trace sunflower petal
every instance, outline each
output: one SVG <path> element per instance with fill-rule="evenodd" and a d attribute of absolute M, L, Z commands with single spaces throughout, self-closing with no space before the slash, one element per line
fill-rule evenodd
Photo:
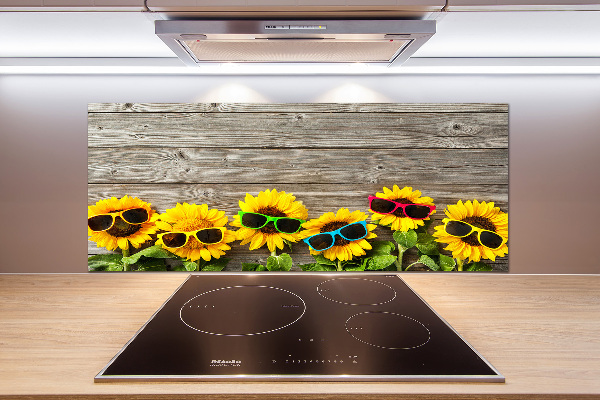
<path fill-rule="evenodd" d="M 200 249 L 200 256 L 206 261 L 210 261 L 211 257 L 211 255 L 209 251 L 205 248 L 201 248 L 203 249 Z"/>

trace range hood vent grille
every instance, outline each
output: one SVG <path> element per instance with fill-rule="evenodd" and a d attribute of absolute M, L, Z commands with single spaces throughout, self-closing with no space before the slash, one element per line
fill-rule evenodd
<path fill-rule="evenodd" d="M 246 63 L 381 63 L 389 65 L 399 65 L 407 59 L 435 33 L 435 21 L 427 20 L 379 20 L 367 21 L 363 20 L 301 21 L 265 21 L 243 20 L 220 21 L 188 20 L 156 21 L 156 33 L 187 65 L 201 65 L 205 63 L 233 62 Z"/>
<path fill-rule="evenodd" d="M 275 63 L 284 62 L 300 63 L 309 62 L 332 63 L 343 63 L 360 62 L 364 63 L 379 62 L 390 63 L 410 41 L 402 40 L 366 41 L 356 41 L 308 39 L 263 40 L 257 39 L 245 41 L 212 41 L 208 40 L 184 41 L 183 44 L 198 62 L 271 62 Z"/>

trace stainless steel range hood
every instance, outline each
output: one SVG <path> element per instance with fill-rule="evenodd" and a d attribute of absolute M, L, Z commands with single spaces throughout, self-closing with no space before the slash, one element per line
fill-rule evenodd
<path fill-rule="evenodd" d="M 435 21 L 430 20 L 233 20 L 157 20 L 155 24 L 155 32 L 176 54 L 187 65 L 196 66 L 208 63 L 357 63 L 380 64 L 397 66 L 405 61 L 435 33 Z"/>

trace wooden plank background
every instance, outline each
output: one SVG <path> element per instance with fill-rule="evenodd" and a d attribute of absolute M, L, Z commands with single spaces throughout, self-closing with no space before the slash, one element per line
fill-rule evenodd
<path fill-rule="evenodd" d="M 203 204 L 226 211 L 231 218 L 239 210 L 238 201 L 243 199 L 246 192 L 256 195 L 259 191 L 274 188 L 292 193 L 307 206 L 310 219 L 341 207 L 368 212 L 367 196 L 394 185 L 410 186 L 433 198 L 439 211 L 434 216 L 437 224 L 443 218 L 446 205 L 469 199 L 492 201 L 508 213 L 508 105 L 501 104 L 177 104 L 93 103 L 88 106 L 88 203 L 92 204 L 101 199 L 128 194 L 150 202 L 157 211 L 162 212 L 180 202 Z M 250 252 L 236 242 L 227 254 L 232 258 L 227 270 L 241 270 L 241 262 L 264 262 L 269 253 L 266 248 Z M 295 265 L 312 261 L 305 244 L 294 246 L 292 254 Z M 491 263 L 496 271 L 508 271 L 508 256 Z M 88 240 L 88 255 L 107 252 Z M 391 239 L 391 230 L 381 227 L 375 231 L 381 239 Z"/>

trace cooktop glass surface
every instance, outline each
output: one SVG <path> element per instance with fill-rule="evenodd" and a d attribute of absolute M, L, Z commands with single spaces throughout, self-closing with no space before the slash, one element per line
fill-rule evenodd
<path fill-rule="evenodd" d="M 504 378 L 396 275 L 368 274 L 256 274 L 201 274 L 192 274 L 95 378 L 96 382 L 107 381 L 280 380 L 349 381 L 369 380 L 390 381 L 471 381 L 504 382 Z"/>

